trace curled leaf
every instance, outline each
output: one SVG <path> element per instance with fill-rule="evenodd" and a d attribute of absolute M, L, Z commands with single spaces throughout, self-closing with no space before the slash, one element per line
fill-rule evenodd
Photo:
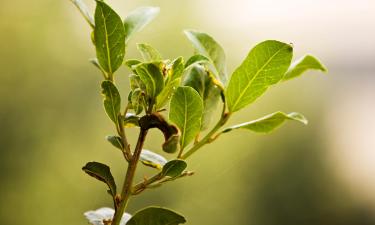
<path fill-rule="evenodd" d="M 155 128 L 159 129 L 163 133 L 165 140 L 164 144 L 163 145 L 163 150 L 167 152 L 167 153 L 171 153 L 175 152 L 179 150 L 179 139 L 180 135 L 179 131 L 177 127 L 173 125 L 168 123 L 161 115 L 157 113 L 153 113 L 153 114 L 143 116 L 139 121 L 139 124 L 141 128 L 146 130 L 150 129 Z"/>

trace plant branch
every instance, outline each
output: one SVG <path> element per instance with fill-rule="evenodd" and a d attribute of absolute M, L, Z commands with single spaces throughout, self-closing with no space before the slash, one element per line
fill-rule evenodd
<path fill-rule="evenodd" d="M 134 153 L 130 160 L 124 182 L 123 188 L 121 194 L 121 200 L 118 208 L 115 213 L 112 223 L 112 225 L 119 225 L 123 214 L 124 214 L 126 208 L 130 198 L 132 194 L 132 187 L 135 174 L 137 166 L 140 156 L 145 140 L 148 130 L 146 129 L 141 128 L 139 135 L 139 137 L 135 148 Z"/>
<path fill-rule="evenodd" d="M 120 135 L 123 147 L 123 149 L 122 149 L 125 159 L 129 162 L 132 156 L 131 149 L 130 151 L 130 146 L 127 140 L 125 131 L 124 127 L 124 123 L 123 119 L 121 115 L 119 115 L 118 118 L 118 126 L 119 126 L 118 130 L 118 134 Z"/>

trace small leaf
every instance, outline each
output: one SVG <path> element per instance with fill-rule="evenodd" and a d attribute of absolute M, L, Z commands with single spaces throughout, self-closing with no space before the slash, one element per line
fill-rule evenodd
<path fill-rule="evenodd" d="M 319 60 L 314 57 L 310 55 L 307 55 L 294 62 L 290 67 L 283 78 L 284 81 L 287 80 L 300 76 L 303 73 L 308 70 L 319 70 L 326 73 L 327 69 L 321 63 Z"/>
<path fill-rule="evenodd" d="M 125 149 L 124 148 L 121 138 L 122 137 L 117 136 L 113 136 L 110 135 L 106 136 L 106 140 L 109 142 L 115 147 L 121 150 Z"/>
<path fill-rule="evenodd" d="M 140 118 L 136 115 L 132 113 L 127 113 L 125 117 L 124 118 L 124 127 L 128 128 L 133 127 L 139 126 L 139 120 Z"/>
<path fill-rule="evenodd" d="M 287 114 L 286 114 L 282 112 L 278 112 L 271 114 L 259 119 L 245 123 L 244 123 L 227 128 L 222 132 L 225 133 L 235 129 L 240 129 L 240 128 L 249 130 L 260 133 L 268 133 L 274 130 L 280 126 L 287 120 L 292 120 L 300 122 L 306 125 L 308 122 L 307 120 L 302 114 L 294 112 Z"/>
<path fill-rule="evenodd" d="M 135 69 L 140 78 L 144 84 L 146 88 L 146 95 L 153 99 L 157 97 L 157 95 L 161 92 L 164 87 L 164 79 L 159 67 L 153 63 L 143 63 L 136 66 Z"/>
<path fill-rule="evenodd" d="M 213 65 L 213 68 L 211 68 L 219 81 L 224 85 L 227 83 L 227 78 L 226 57 L 223 49 L 210 35 L 196 31 L 190 30 L 185 30 L 184 32 L 187 37 L 191 42 L 195 48 L 200 54 L 209 58 Z"/>
<path fill-rule="evenodd" d="M 88 9 L 84 2 L 81 0 L 71 0 L 72 2 L 78 9 L 82 15 L 91 27 L 93 28 L 95 27 L 95 23 L 93 18 L 91 14 L 88 11 Z"/>
<path fill-rule="evenodd" d="M 168 69 L 168 76 L 165 82 L 165 86 L 160 94 L 157 99 L 157 109 L 159 109 L 163 107 L 168 101 L 171 97 L 175 90 L 180 84 L 181 83 L 181 79 L 184 69 L 183 59 L 184 58 L 180 57 L 176 59 L 171 63 L 171 67 L 172 68 Z"/>
<path fill-rule="evenodd" d="M 153 207 L 148 207 L 136 212 L 126 224 L 127 225 L 175 225 L 182 224 L 186 222 L 186 219 L 181 215 L 171 210 L 164 208 L 152 206 Z"/>
<path fill-rule="evenodd" d="M 225 94 L 230 112 L 235 112 L 243 108 L 253 102 L 259 97 L 272 85 L 277 83 L 282 79 L 290 64 L 292 57 L 292 53 L 293 49 L 291 45 L 277 41 L 269 40 L 256 45 L 250 52 L 244 61 L 234 72 L 230 80 Z"/>
<path fill-rule="evenodd" d="M 141 44 L 137 44 L 137 47 L 141 54 L 144 60 L 149 62 L 154 61 L 161 61 L 162 59 L 162 57 L 160 53 L 154 48 L 150 45 L 142 43 Z"/>
<path fill-rule="evenodd" d="M 131 100 L 131 104 L 135 114 L 138 115 L 143 111 L 144 93 L 138 88 L 133 91 L 132 90 Z"/>
<path fill-rule="evenodd" d="M 220 99 L 221 90 L 216 86 L 213 80 L 215 78 L 211 76 L 209 72 L 205 70 L 205 68 L 199 65 L 193 65 L 187 73 L 183 82 L 183 85 L 192 87 L 199 93 L 203 100 L 204 107 L 202 119 L 201 129 L 204 130 L 208 128 L 212 118 L 212 115 L 215 111 L 218 103 Z"/>
<path fill-rule="evenodd" d="M 185 169 L 186 169 L 187 165 L 185 161 L 178 159 L 167 162 L 163 167 L 163 169 L 161 173 L 163 177 L 166 176 L 173 178 L 178 176 L 182 174 Z"/>
<path fill-rule="evenodd" d="M 107 81 L 103 81 L 101 86 L 102 88 L 102 93 L 104 97 L 104 107 L 107 114 L 112 121 L 117 124 L 118 118 L 119 113 L 120 115 L 121 99 L 119 92 L 114 84 L 110 81 L 106 80 Z"/>
<path fill-rule="evenodd" d="M 197 91 L 190 87 L 178 87 L 171 100 L 170 105 L 169 119 L 178 126 L 181 132 L 181 148 L 186 147 L 195 137 L 199 133 L 201 125 L 201 121 L 203 110 L 203 104 L 202 100 Z"/>
<path fill-rule="evenodd" d="M 140 156 L 140 160 L 144 165 L 152 167 L 158 169 L 162 169 L 162 168 L 167 162 L 167 160 L 162 156 L 151 151 L 144 149 L 143 149 Z"/>
<path fill-rule="evenodd" d="M 190 67 L 197 64 L 204 64 L 210 62 L 210 59 L 205 56 L 200 54 L 196 54 L 196 55 L 191 56 L 185 64 L 185 70 L 189 69 L 189 67 Z"/>
<path fill-rule="evenodd" d="M 149 23 L 159 14 L 160 10 L 158 7 L 140 7 L 130 12 L 124 21 L 125 33 L 126 38 L 126 42 L 128 42 L 133 35 L 141 30 Z"/>
<path fill-rule="evenodd" d="M 101 163 L 95 162 L 90 162 L 86 164 L 82 169 L 84 171 L 89 175 L 105 183 L 106 183 L 109 188 L 110 194 L 114 197 L 116 194 L 116 185 L 113 177 L 111 173 L 110 168 L 106 165 Z"/>
<path fill-rule="evenodd" d="M 107 72 L 111 75 L 122 65 L 123 60 L 125 53 L 125 30 L 120 16 L 105 3 L 103 1 L 97 0 L 97 4 L 95 12 L 95 21 L 94 36 L 96 49 L 96 53 L 100 66 Z"/>

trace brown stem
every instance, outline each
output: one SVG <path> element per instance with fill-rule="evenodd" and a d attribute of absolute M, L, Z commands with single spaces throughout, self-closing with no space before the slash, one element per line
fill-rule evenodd
<path fill-rule="evenodd" d="M 124 214 L 126 208 L 130 198 L 132 194 L 132 187 L 135 174 L 137 166 L 140 156 L 145 140 L 148 130 L 143 129 L 141 128 L 139 136 L 136 147 L 135 148 L 134 153 L 129 162 L 127 171 L 121 195 L 121 199 L 120 204 L 118 208 L 115 213 L 112 223 L 112 225 L 119 225 L 123 214 Z"/>

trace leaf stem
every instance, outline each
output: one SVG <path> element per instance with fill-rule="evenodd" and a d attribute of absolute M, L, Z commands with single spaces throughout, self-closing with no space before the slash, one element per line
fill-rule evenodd
<path fill-rule="evenodd" d="M 185 154 L 180 154 L 182 155 L 178 157 L 182 159 L 186 159 L 189 157 L 199 149 L 203 146 L 213 141 L 213 137 L 218 130 L 228 121 L 231 115 L 232 114 L 228 112 L 227 114 L 226 109 L 226 103 L 224 98 L 223 110 L 221 116 L 221 117 L 217 123 L 211 131 L 201 140 L 193 145 Z"/>
<path fill-rule="evenodd" d="M 121 200 L 119 206 L 116 211 L 112 222 L 112 225 L 119 225 L 123 214 L 124 214 L 126 208 L 130 198 L 132 194 L 132 187 L 135 174 L 137 166 L 140 156 L 145 140 L 148 130 L 146 129 L 141 128 L 136 146 L 134 152 L 133 156 L 132 156 L 128 165 L 128 167 L 123 187 L 121 194 Z"/>
<path fill-rule="evenodd" d="M 124 123 L 123 119 L 121 115 L 119 115 L 118 118 L 118 134 L 120 135 L 123 147 L 123 149 L 122 149 L 125 159 L 129 162 L 132 156 L 131 149 L 130 151 L 130 146 L 127 140 L 125 131 L 124 127 Z"/>

